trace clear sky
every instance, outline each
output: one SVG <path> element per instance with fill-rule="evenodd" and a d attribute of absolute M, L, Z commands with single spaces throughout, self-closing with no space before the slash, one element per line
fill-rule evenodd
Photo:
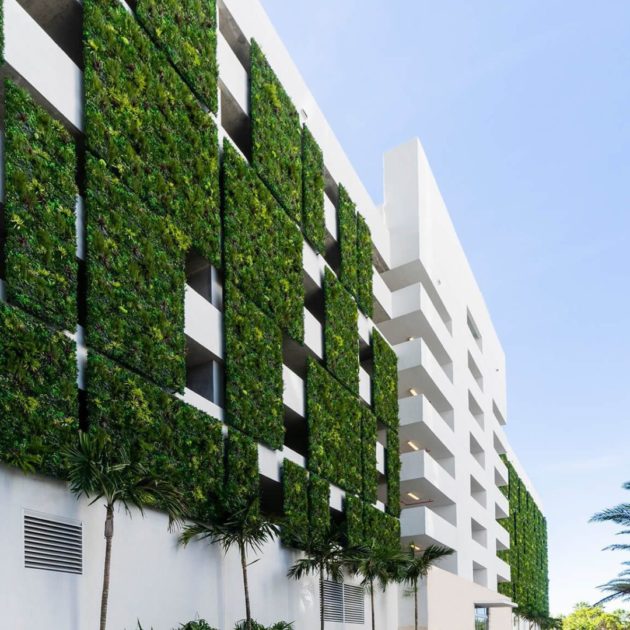
<path fill-rule="evenodd" d="M 261 0 L 362 179 L 378 203 L 382 197 L 382 152 L 416 135 L 421 139 L 502 341 L 508 361 L 508 436 L 543 499 L 549 526 L 552 612 L 567 612 L 576 601 L 598 599 L 597 585 L 615 576 L 624 556 L 599 550 L 613 541 L 615 528 L 586 523 L 593 512 L 630 498 L 619 486 L 630 477 L 630 0 L 523 0 L 517 3 L 504 0 Z"/>

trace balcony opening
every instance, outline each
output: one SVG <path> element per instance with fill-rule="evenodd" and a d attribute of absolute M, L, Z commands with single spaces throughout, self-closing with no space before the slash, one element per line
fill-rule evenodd
<path fill-rule="evenodd" d="M 476 342 L 480 349 L 482 349 L 482 337 L 476 324 L 469 310 L 467 310 L 467 325 L 470 332 L 473 338 Z"/>
<path fill-rule="evenodd" d="M 496 433 L 493 433 L 493 440 L 495 451 L 500 455 L 506 454 L 507 451 L 506 448 Z"/>
<path fill-rule="evenodd" d="M 219 23 L 218 25 L 219 31 L 226 41 L 237 58 L 249 74 L 250 66 L 250 44 L 232 15 L 227 8 L 222 0 L 219 0 L 218 7 Z"/>
<path fill-rule="evenodd" d="M 194 250 L 187 254 L 186 263 L 186 283 L 207 301 L 221 311 L 223 306 L 223 283 L 219 271 L 209 263 L 209 261 Z"/>
<path fill-rule="evenodd" d="M 476 439 L 471 432 L 469 442 L 469 447 L 470 453 L 473 457 L 479 464 L 483 468 L 485 468 L 485 453 L 483 448 Z"/>
<path fill-rule="evenodd" d="M 456 506 L 453 502 L 448 504 L 439 506 L 431 506 L 432 511 L 452 525 L 457 527 L 457 513 Z"/>
<path fill-rule="evenodd" d="M 304 457 L 308 457 L 308 426 L 306 420 L 296 412 L 285 405 L 284 408 L 284 424 L 285 430 L 284 445 L 293 451 Z"/>
<path fill-rule="evenodd" d="M 281 518 L 283 515 L 283 487 L 281 483 L 273 480 L 261 474 L 260 479 L 260 501 L 261 511 L 267 516 L 274 518 Z"/>
<path fill-rule="evenodd" d="M 484 547 L 487 547 L 487 529 L 484 527 L 474 519 L 471 519 L 471 534 L 473 539 L 478 543 Z"/>
<path fill-rule="evenodd" d="M 487 500 L 486 491 L 484 487 L 472 476 L 470 478 L 470 494 L 473 499 L 478 502 L 481 506 L 485 508 L 487 504 Z"/>
<path fill-rule="evenodd" d="M 473 581 L 477 584 L 486 587 L 488 586 L 488 582 L 487 569 L 478 563 L 473 560 Z M 490 626 L 486 625 L 484 626 L 476 626 L 482 628 L 487 628 Z M 487 612 L 488 609 L 483 609 Z M 475 609 L 478 611 L 482 609 Z"/>
<path fill-rule="evenodd" d="M 484 414 L 480 406 L 470 391 L 468 393 L 468 404 L 469 410 L 471 414 L 477 422 L 481 428 L 485 428 Z"/>
<path fill-rule="evenodd" d="M 221 87 L 220 92 L 221 125 L 235 145 L 247 160 L 251 162 L 251 125 L 249 116 L 243 111 L 234 97 L 230 94 L 228 90 Z"/>
<path fill-rule="evenodd" d="M 473 358 L 470 352 L 468 352 L 468 367 L 480 390 L 483 391 L 483 377 L 481 372 L 479 368 Z"/>
<path fill-rule="evenodd" d="M 499 424 L 499 425 L 504 426 L 506 425 L 506 420 L 496 404 L 496 403 L 493 399 L 492 407 L 495 418 Z"/>
<path fill-rule="evenodd" d="M 495 466 L 494 473 L 495 485 L 500 488 L 508 485 L 508 480 L 503 477 L 503 476 Z"/>
<path fill-rule="evenodd" d="M 498 520 L 508 518 L 509 514 L 497 503 L 495 503 L 495 519 Z"/>
<path fill-rule="evenodd" d="M 208 350 L 191 338 L 186 335 L 186 387 L 200 396 L 220 407 L 224 406 L 224 373 L 223 366 L 215 356 Z"/>
<path fill-rule="evenodd" d="M 305 307 L 313 316 L 323 326 L 325 322 L 325 304 L 323 288 L 317 286 L 314 288 L 305 286 L 306 292 L 305 303 Z"/>

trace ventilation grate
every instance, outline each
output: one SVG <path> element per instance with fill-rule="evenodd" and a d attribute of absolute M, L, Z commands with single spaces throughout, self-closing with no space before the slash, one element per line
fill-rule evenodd
<path fill-rule="evenodd" d="M 327 580 L 324 580 L 324 617 L 325 621 L 338 622 L 343 622 L 343 584 Z"/>
<path fill-rule="evenodd" d="M 77 574 L 82 574 L 82 523 L 63 520 L 58 520 L 54 517 L 33 513 L 24 513 L 24 556 L 26 568 L 45 570 Z"/>
<path fill-rule="evenodd" d="M 364 591 L 362 587 L 356 586 L 324 580 L 324 617 L 325 621 L 353 624 L 364 624 L 365 620 L 364 613 L 365 609 L 364 602 Z"/>

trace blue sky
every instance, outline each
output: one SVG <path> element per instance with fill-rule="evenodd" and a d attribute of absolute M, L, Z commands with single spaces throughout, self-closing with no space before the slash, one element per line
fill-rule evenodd
<path fill-rule="evenodd" d="M 630 498 L 619 486 L 630 477 L 630 63 L 630 3 L 626 0 L 579 1 L 429 0 L 321 0 L 317 2 L 261 0 L 341 142 L 376 201 L 382 197 L 382 152 L 416 135 L 421 139 L 506 351 L 508 366 L 509 437 L 543 499 L 549 521 L 552 611 L 565 613 L 578 601 L 598 598 L 597 585 L 615 576 L 624 557 L 599 550 L 613 541 L 614 528 L 586 523 L 592 512 Z"/>

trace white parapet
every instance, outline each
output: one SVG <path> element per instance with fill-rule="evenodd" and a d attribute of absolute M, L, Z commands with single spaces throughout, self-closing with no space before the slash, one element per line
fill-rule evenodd
<path fill-rule="evenodd" d="M 304 343 L 319 359 L 323 358 L 323 329 L 322 325 L 311 312 L 304 308 Z"/>
<path fill-rule="evenodd" d="M 249 115 L 249 84 L 247 72 L 221 33 L 217 31 L 217 57 L 219 69 L 219 78 L 220 82 L 223 86 L 231 95 L 245 114 Z"/>
<path fill-rule="evenodd" d="M 401 516 L 401 537 L 407 541 L 415 541 L 417 545 L 437 544 L 449 547 L 453 549 L 457 549 L 457 532 L 456 527 L 451 524 L 428 507 L 424 506 L 417 506 L 419 507 L 408 508 L 402 511 Z"/>
<path fill-rule="evenodd" d="M 223 337 L 222 316 L 220 311 L 187 284 L 185 291 L 185 334 L 208 350 L 218 358 L 223 358 Z"/>
<path fill-rule="evenodd" d="M 305 417 L 305 391 L 304 380 L 298 375 L 286 366 L 283 366 L 283 384 L 284 382 L 283 399 L 284 405 L 302 417 Z"/>

